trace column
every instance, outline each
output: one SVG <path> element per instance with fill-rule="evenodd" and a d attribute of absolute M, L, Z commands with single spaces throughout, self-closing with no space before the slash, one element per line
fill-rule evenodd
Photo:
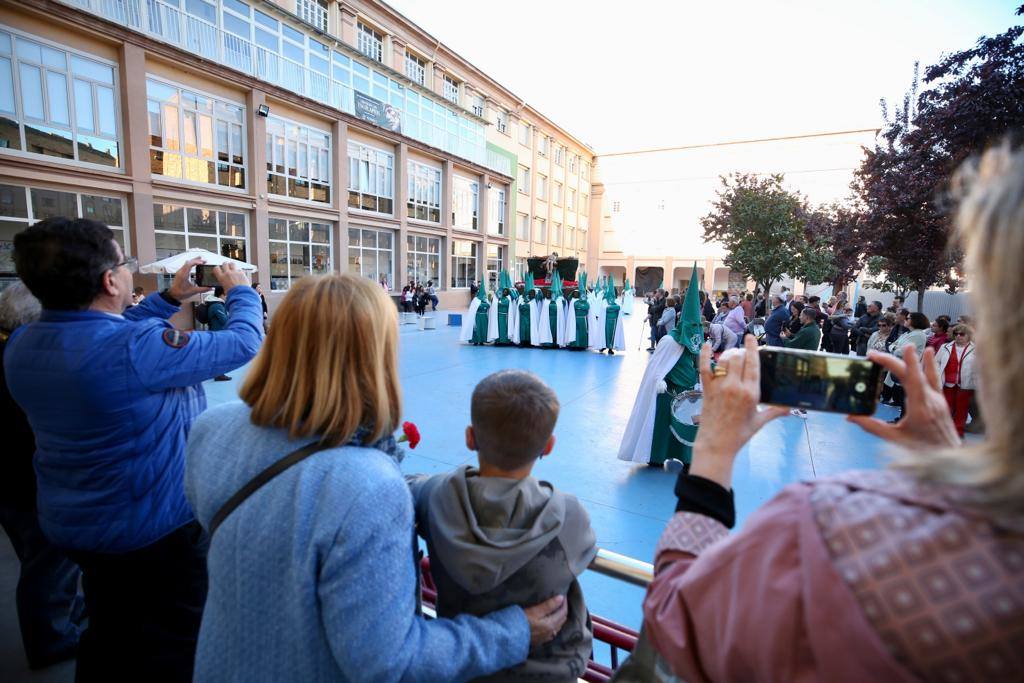
<path fill-rule="evenodd" d="M 348 141 L 348 127 L 346 123 L 341 121 L 335 121 L 332 126 L 332 206 L 338 213 L 338 229 L 334 243 L 334 250 L 332 256 L 335 262 L 335 269 L 339 272 L 348 272 L 348 213 L 347 209 L 348 193 L 348 176 L 349 170 L 347 145 Z"/>
<path fill-rule="evenodd" d="M 453 272 L 451 258 L 453 234 L 452 221 L 453 163 L 447 159 L 442 162 L 442 185 L 441 224 L 446 230 L 447 238 L 445 246 L 445 252 L 442 256 L 443 272 L 447 278 L 444 284 L 445 289 L 449 288 Z"/>
<path fill-rule="evenodd" d="M 266 104 L 266 94 L 262 91 L 252 88 L 247 94 L 246 101 L 250 124 L 247 131 L 247 145 L 249 156 L 247 171 L 250 194 L 255 196 L 254 208 L 250 215 L 248 260 L 257 266 L 258 270 L 254 280 L 263 283 L 265 292 L 270 291 L 270 255 L 268 231 L 269 218 L 266 146 L 267 118 L 261 116 L 256 113 L 259 106 Z"/>
<path fill-rule="evenodd" d="M 409 200 L 408 183 L 408 166 L 409 154 L 408 145 L 403 142 L 398 145 L 396 152 L 396 158 L 395 181 L 397 185 L 395 195 L 397 216 L 399 220 L 399 226 L 396 232 L 395 257 L 395 288 L 400 292 L 400 284 L 407 281 L 407 266 L 408 256 L 407 249 L 408 217 L 407 204 Z"/>
<path fill-rule="evenodd" d="M 356 28 L 357 19 L 355 11 L 351 8 L 344 4 L 339 4 L 339 11 L 340 25 L 338 35 L 344 43 L 352 47 L 356 47 Z"/>
<path fill-rule="evenodd" d="M 123 145 L 122 150 L 127 176 L 131 179 L 132 189 L 127 199 L 131 251 L 142 265 L 156 260 L 153 212 L 153 202 L 149 156 L 149 139 L 147 105 L 145 96 L 146 84 L 145 50 L 137 45 L 126 43 L 121 45 L 120 100 L 123 111 Z"/>
<path fill-rule="evenodd" d="M 482 238 L 480 247 L 482 252 L 481 259 L 482 266 L 481 273 L 481 279 L 486 279 L 488 257 L 489 235 L 487 225 L 489 208 L 488 205 L 488 188 L 489 176 L 485 173 L 478 177 L 478 218 L 477 225 Z"/>

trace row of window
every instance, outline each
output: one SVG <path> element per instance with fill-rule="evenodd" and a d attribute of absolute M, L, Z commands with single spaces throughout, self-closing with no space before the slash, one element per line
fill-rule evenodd
<path fill-rule="evenodd" d="M 0 284 L 16 278 L 12 255 L 14 236 L 35 222 L 53 216 L 70 216 L 90 218 L 108 224 L 126 253 L 130 252 L 127 240 L 122 199 L 91 194 L 0 184 Z M 247 214 L 238 211 L 209 209 L 156 202 L 153 208 L 156 258 L 166 258 L 192 248 L 200 248 L 243 261 L 249 261 Z M 287 290 L 294 280 L 308 274 L 332 272 L 332 223 L 271 217 L 268 221 L 271 290 Z M 395 282 L 395 231 L 364 228 L 349 228 L 348 270 L 392 286 Z M 442 237 L 407 235 L 407 279 L 442 284 Z M 451 288 L 468 287 L 479 279 L 478 243 L 454 238 L 451 242 Z M 505 261 L 505 247 L 491 244 L 487 248 L 485 270 L 493 284 Z"/>
<path fill-rule="evenodd" d="M 587 226 L 582 226 L 577 230 L 571 226 L 566 226 L 563 242 L 562 224 L 554 223 L 552 227 L 550 245 L 554 247 L 562 247 L 574 250 L 585 247 Z M 532 238 L 534 242 L 541 244 L 549 243 L 546 219 L 534 218 Z M 518 214 L 516 237 L 521 240 L 526 241 L 531 240 L 530 221 L 529 216 L 525 214 Z"/>
<path fill-rule="evenodd" d="M 531 194 L 531 172 L 528 167 L 520 165 L 518 169 L 517 182 L 518 191 L 523 194 Z M 538 173 L 536 177 L 536 186 L 534 191 L 538 199 L 542 201 L 549 201 L 548 184 L 548 177 Z M 552 190 L 550 200 L 556 205 L 561 206 L 563 201 L 563 184 L 556 181 L 551 183 Z M 565 207 L 570 210 L 575 210 L 577 197 L 577 189 L 569 188 L 565 198 Z M 585 192 L 581 192 L 580 210 L 585 216 L 589 210 L 589 195 Z M 588 184 L 584 182 L 581 189 L 589 189 Z"/>

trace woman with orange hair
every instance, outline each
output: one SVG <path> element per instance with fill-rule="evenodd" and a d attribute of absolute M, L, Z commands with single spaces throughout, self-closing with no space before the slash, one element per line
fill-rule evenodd
<path fill-rule="evenodd" d="M 197 681 L 246 680 L 464 680 L 492 673 L 525 660 L 530 646 L 548 641 L 564 623 L 566 611 L 561 595 L 526 610 L 514 606 L 484 616 L 428 621 L 417 614 L 418 585 L 413 552 L 413 509 L 410 493 L 398 466 L 404 454 L 391 434 L 400 423 L 401 395 L 397 371 L 397 324 L 395 307 L 375 282 L 350 275 L 308 277 L 294 283 L 276 312 L 273 325 L 240 390 L 242 400 L 208 410 L 194 423 L 187 448 L 186 489 L 198 519 L 211 535 L 208 565 L 210 587 L 202 623 L 194 673 Z"/>

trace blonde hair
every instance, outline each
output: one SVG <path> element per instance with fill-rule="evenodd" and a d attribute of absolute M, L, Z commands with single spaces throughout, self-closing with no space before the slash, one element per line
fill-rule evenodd
<path fill-rule="evenodd" d="M 264 345 L 255 359 L 239 394 L 251 408 L 251 421 L 257 425 L 287 429 L 290 438 L 317 437 L 328 447 L 347 443 L 360 425 L 369 431 L 363 443 L 367 445 L 394 431 L 401 416 L 401 397 L 397 369 L 397 314 L 389 298 L 374 281 L 346 274 L 302 278 L 293 284 L 277 310 Z"/>
<path fill-rule="evenodd" d="M 1024 354 L 1008 352 L 998 340 L 1014 339 L 1024 321 L 1024 310 L 1019 306 L 1006 306 L 999 298 L 985 296 L 986 292 L 1024 290 L 1024 185 L 1024 152 L 1011 153 L 1007 143 L 986 152 L 980 159 L 965 165 L 957 176 L 965 189 L 957 218 L 958 235 L 965 252 L 965 270 L 972 289 L 977 295 L 971 299 L 976 313 L 977 347 L 981 377 L 978 399 L 987 425 L 984 441 L 977 445 L 935 453 L 922 451 L 905 454 L 895 465 L 913 472 L 922 479 L 959 485 L 972 489 L 981 503 L 1007 513 L 1018 514 L 1024 511 L 1024 421 L 1019 419 L 1024 410 Z"/>

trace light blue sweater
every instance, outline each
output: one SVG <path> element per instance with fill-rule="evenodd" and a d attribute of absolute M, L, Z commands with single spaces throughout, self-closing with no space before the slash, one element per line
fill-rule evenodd
<path fill-rule="evenodd" d="M 452 620 L 427 621 L 415 614 L 417 589 L 413 555 L 413 507 L 410 492 L 394 459 L 377 449 L 346 447 L 318 452 L 282 474 L 254 494 L 225 520 L 211 543 L 208 560 L 210 587 L 201 626 L 195 672 L 195 681 L 457 681 L 488 674 L 524 661 L 528 654 L 529 627 L 521 607 L 509 607 L 480 618 L 460 616 Z M 210 409 L 199 417 L 191 430 L 186 453 L 186 493 L 204 528 L 221 505 L 259 471 L 312 439 L 291 442 L 283 431 L 252 426 L 247 405 L 237 401 Z"/>

